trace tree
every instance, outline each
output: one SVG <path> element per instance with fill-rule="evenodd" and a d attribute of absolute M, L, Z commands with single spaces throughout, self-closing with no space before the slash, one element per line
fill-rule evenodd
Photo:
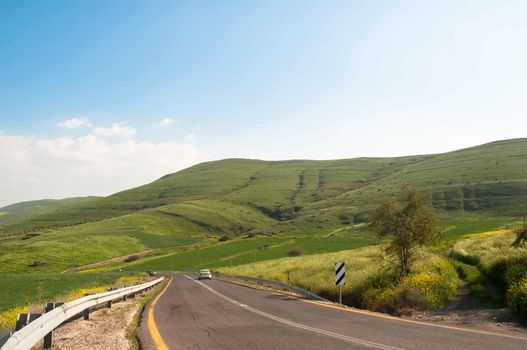
<path fill-rule="evenodd" d="M 378 234 L 380 238 L 391 237 L 390 241 L 384 248 L 387 253 L 397 258 L 399 276 L 402 277 L 409 274 L 415 253 L 416 248 L 437 238 L 440 234 L 437 224 L 437 219 L 435 215 L 426 205 L 429 198 L 427 193 L 412 188 L 407 194 L 404 202 L 400 204 L 393 198 L 388 198 L 374 210 L 370 225 Z"/>
<path fill-rule="evenodd" d="M 515 229 L 514 231 L 516 234 L 516 238 L 514 242 L 512 244 L 513 247 L 518 248 L 526 244 L 527 242 L 527 217 L 523 219 L 523 224 Z"/>

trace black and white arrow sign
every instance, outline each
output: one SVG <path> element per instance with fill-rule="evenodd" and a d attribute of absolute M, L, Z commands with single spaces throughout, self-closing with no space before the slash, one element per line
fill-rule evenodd
<path fill-rule="evenodd" d="M 344 285 L 346 281 L 345 274 L 345 263 L 343 262 L 337 262 L 335 265 L 335 271 L 336 281 L 336 285 L 340 286 Z"/>

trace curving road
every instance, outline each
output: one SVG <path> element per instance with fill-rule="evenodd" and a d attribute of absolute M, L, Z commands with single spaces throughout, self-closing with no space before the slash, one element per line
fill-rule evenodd
<path fill-rule="evenodd" d="M 148 328 L 157 348 L 184 349 L 380 349 L 388 350 L 457 349 L 527 349 L 527 338 L 506 334 L 499 334 L 412 322 L 371 313 L 346 310 L 319 303 L 305 301 L 271 292 L 258 290 L 217 280 L 198 281 L 191 277 L 177 274 L 168 286 L 149 308 L 152 318 Z"/>

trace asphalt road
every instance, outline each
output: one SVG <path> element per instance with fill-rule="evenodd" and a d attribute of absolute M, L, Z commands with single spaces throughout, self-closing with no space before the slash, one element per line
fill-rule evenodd
<path fill-rule="evenodd" d="M 271 292 L 258 290 L 217 280 L 196 281 L 193 276 L 177 275 L 157 301 L 153 310 L 153 322 L 159 333 L 162 342 L 170 349 L 339 349 L 383 349 L 387 350 L 404 349 L 412 350 L 459 349 L 467 350 L 476 349 L 527 349 L 527 338 L 451 328 L 401 321 L 373 314 L 352 312 L 305 301 Z"/>

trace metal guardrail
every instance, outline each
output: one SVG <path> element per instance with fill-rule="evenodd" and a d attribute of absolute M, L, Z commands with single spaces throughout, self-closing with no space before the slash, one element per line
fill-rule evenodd
<path fill-rule="evenodd" d="M 1 350 L 25 350 L 29 349 L 60 325 L 79 314 L 99 305 L 140 292 L 161 282 L 165 277 L 161 277 L 155 280 L 137 285 L 121 288 L 114 290 L 86 296 L 64 304 L 44 314 L 20 330 L 13 333 L 7 341 L 1 348 Z"/>
<path fill-rule="evenodd" d="M 288 291 L 301 296 L 307 299 L 326 302 L 330 302 L 328 300 L 317 295 L 313 293 L 307 291 L 301 288 L 289 284 L 274 280 L 246 276 L 225 274 L 221 273 L 216 273 L 215 276 L 220 279 L 235 281 L 240 281 L 248 283 L 264 286 L 268 286 L 280 289 L 281 290 Z"/>

